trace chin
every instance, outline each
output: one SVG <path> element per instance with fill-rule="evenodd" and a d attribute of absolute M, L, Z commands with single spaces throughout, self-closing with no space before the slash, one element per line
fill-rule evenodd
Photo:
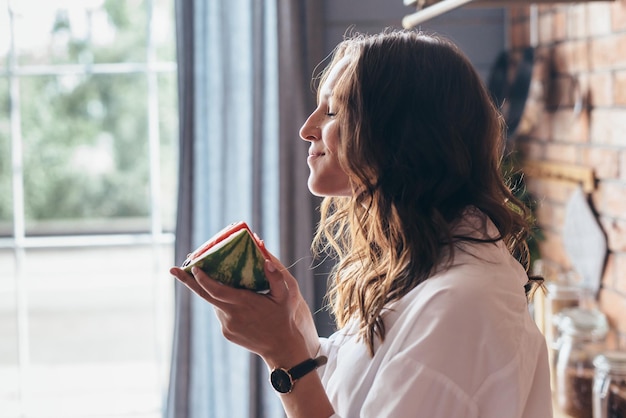
<path fill-rule="evenodd" d="M 309 190 L 314 196 L 321 197 L 348 197 L 352 195 L 351 191 L 349 189 L 327 188 L 321 187 L 317 187 L 314 185 L 309 184 Z"/>
<path fill-rule="evenodd" d="M 347 197 L 352 195 L 352 189 L 348 178 L 341 172 L 333 172 L 332 174 L 320 175 L 313 175 L 313 173 L 309 176 L 307 184 L 310 192 L 315 196 L 322 197 Z"/>

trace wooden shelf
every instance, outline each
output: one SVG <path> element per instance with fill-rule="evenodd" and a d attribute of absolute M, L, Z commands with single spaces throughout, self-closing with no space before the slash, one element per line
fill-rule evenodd
<path fill-rule="evenodd" d="M 413 6 L 418 9 L 415 13 L 404 16 L 402 23 L 403 27 L 407 29 L 412 28 L 423 22 L 431 19 L 465 5 L 477 7 L 493 7 L 497 6 L 501 7 L 524 4 L 527 5 L 557 3 L 574 3 L 598 1 L 616 1 L 614 0 L 583 0 L 579 1 L 565 0 L 466 0 L 403 0 L 405 5 L 409 6 Z"/>
<path fill-rule="evenodd" d="M 579 0 L 575 1 L 571 0 L 536 0 L 532 1 L 526 0 L 471 0 L 471 4 L 477 6 L 502 6 L 526 4 L 526 5 L 533 4 L 562 3 L 576 3 L 598 1 L 616 1 L 614 0 Z M 407 6 L 418 6 L 419 0 L 404 0 L 404 4 Z M 427 7 L 444 1 L 446 0 L 426 0 L 424 4 Z"/>
<path fill-rule="evenodd" d="M 530 177 L 551 180 L 565 181 L 571 183 L 579 183 L 585 193 L 591 193 L 595 188 L 595 177 L 592 169 L 588 167 L 554 162 L 539 161 L 527 162 L 522 167 L 523 172 Z"/>

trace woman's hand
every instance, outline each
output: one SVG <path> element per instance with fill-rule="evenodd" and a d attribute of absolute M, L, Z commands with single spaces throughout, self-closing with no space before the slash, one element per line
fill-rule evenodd
<path fill-rule="evenodd" d="M 189 288 L 205 300 L 213 305 L 225 338 L 261 356 L 270 367 L 290 367 L 307 358 L 313 357 L 319 348 L 319 340 L 310 309 L 301 295 L 297 281 L 273 255 L 265 264 L 265 273 L 270 285 L 270 291 L 266 294 L 260 294 L 244 289 L 236 289 L 212 279 L 199 269 L 194 268 L 192 276 L 176 266 L 169 271 Z"/>

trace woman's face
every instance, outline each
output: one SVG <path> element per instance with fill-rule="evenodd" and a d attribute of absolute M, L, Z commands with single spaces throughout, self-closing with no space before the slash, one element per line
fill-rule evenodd
<path fill-rule="evenodd" d="M 333 98 L 333 90 L 338 78 L 345 69 L 348 62 L 348 57 L 344 57 L 331 69 L 328 77 L 320 88 L 317 108 L 313 111 L 299 131 L 302 139 L 310 143 L 309 154 L 307 161 L 310 169 L 310 175 L 308 181 L 308 186 L 311 193 L 317 196 L 350 196 L 352 192 L 348 175 L 342 169 L 338 159 L 337 151 L 340 141 L 339 122 L 336 118 L 337 106 Z"/>

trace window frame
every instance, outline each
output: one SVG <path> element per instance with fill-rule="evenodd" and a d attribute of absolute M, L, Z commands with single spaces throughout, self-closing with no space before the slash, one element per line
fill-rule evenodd
<path fill-rule="evenodd" d="M 13 250 L 15 278 L 14 284 L 17 342 L 18 396 L 22 399 L 28 391 L 28 382 L 25 376 L 30 364 L 29 311 L 28 291 L 24 269 L 27 249 L 48 249 L 91 246 L 98 247 L 153 245 L 153 258 L 158 258 L 158 249 L 164 245 L 173 246 L 175 233 L 164 230 L 161 208 L 161 188 L 159 113 L 159 96 L 158 76 L 164 74 L 176 74 L 177 62 L 158 61 L 153 34 L 153 14 L 154 0 L 145 0 L 147 18 L 146 55 L 145 62 L 98 63 L 46 65 L 19 65 L 16 44 L 15 14 L 9 0 L 7 4 L 9 41 L 6 67 L 0 67 L 0 77 L 8 82 L 9 102 L 9 118 L 10 168 L 12 199 L 12 219 L 11 236 L 0 236 L 0 250 Z M 149 208 L 149 229 L 145 231 L 115 231 L 107 233 L 51 233 L 39 235 L 27 234 L 25 207 L 22 122 L 19 80 L 24 77 L 41 76 L 84 75 L 87 74 L 143 74 L 147 81 L 147 119 L 150 203 Z"/>

